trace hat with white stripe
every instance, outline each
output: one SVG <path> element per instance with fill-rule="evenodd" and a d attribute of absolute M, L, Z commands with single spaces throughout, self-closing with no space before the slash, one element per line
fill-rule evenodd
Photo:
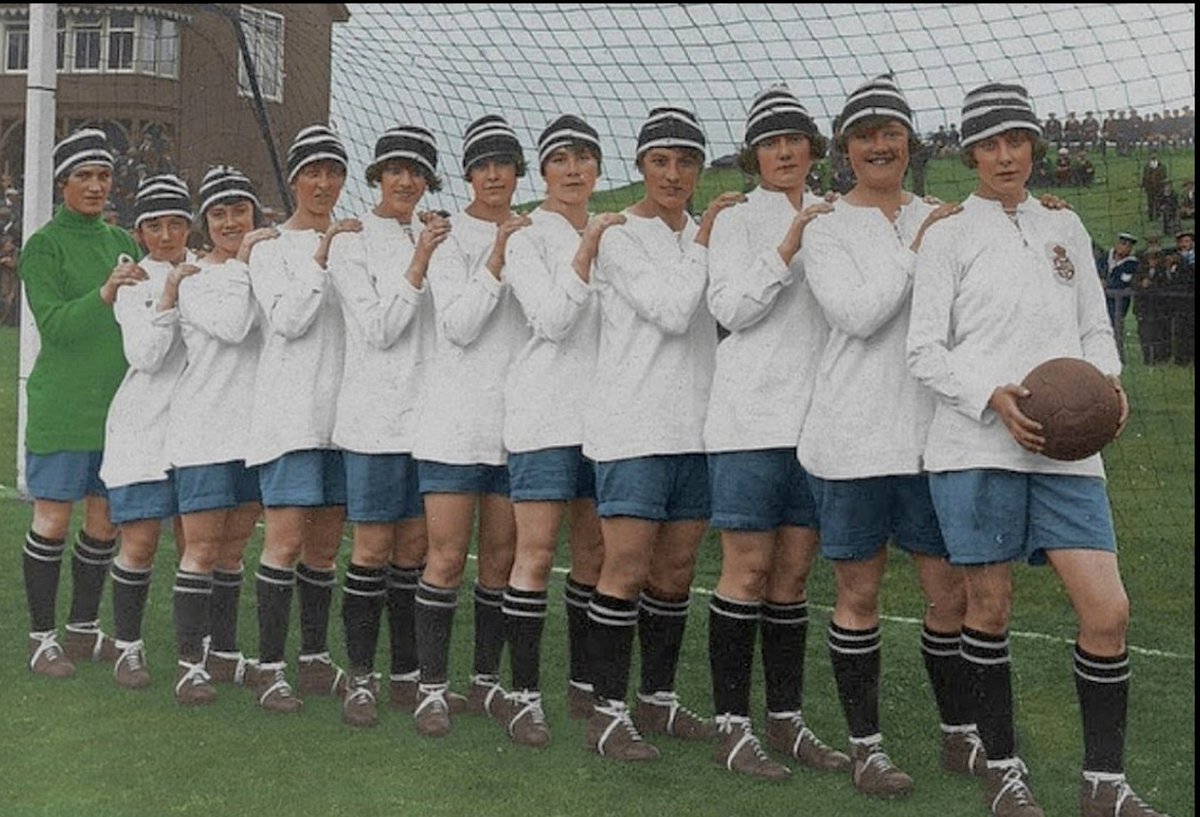
<path fill-rule="evenodd" d="M 704 133 L 694 113 L 680 107 L 668 106 L 655 108 L 651 110 L 638 135 L 636 158 L 639 159 L 648 151 L 655 148 L 683 148 L 705 152 L 706 141 Z"/>
<path fill-rule="evenodd" d="M 970 91 L 964 99 L 962 112 L 961 135 L 961 148 L 965 150 L 976 143 L 1013 129 L 1029 130 L 1039 137 L 1043 134 L 1041 125 L 1035 113 L 1027 90 L 1022 85 L 1012 84 L 990 83 Z"/>
<path fill-rule="evenodd" d="M 348 169 L 348 162 L 346 150 L 339 137 L 326 125 L 318 124 L 304 128 L 297 133 L 289 148 L 287 158 L 288 184 L 292 182 L 299 171 L 304 167 L 317 161 L 333 161 Z"/>
<path fill-rule="evenodd" d="M 254 192 L 253 185 L 247 177 L 235 168 L 225 165 L 216 165 L 208 169 L 201 183 L 198 196 L 200 202 L 199 213 L 202 219 L 210 207 L 220 204 L 228 204 L 241 200 L 249 200 L 257 210 L 262 208 Z"/>
<path fill-rule="evenodd" d="M 818 128 L 806 109 L 792 92 L 782 83 L 768 88 L 757 95 L 751 105 L 746 121 L 744 142 L 747 147 L 753 147 L 763 141 L 787 134 L 802 134 L 811 138 L 818 135 Z"/>
<path fill-rule="evenodd" d="M 410 125 L 400 125 L 386 131 L 376 140 L 374 161 L 367 168 L 368 174 L 386 162 L 393 160 L 405 160 L 415 163 L 424 169 L 429 177 L 435 176 L 438 157 L 438 152 L 435 138 L 431 132 L 418 126 Z"/>
<path fill-rule="evenodd" d="M 538 138 L 538 156 L 539 166 L 543 168 L 550 155 L 560 148 L 574 146 L 585 146 L 595 152 L 598 161 L 601 157 L 601 149 L 597 131 L 578 116 L 567 114 L 559 117 L 549 124 Z"/>
<path fill-rule="evenodd" d="M 84 128 L 74 132 L 60 141 L 53 149 L 54 179 L 58 180 L 68 175 L 79 167 L 87 165 L 100 165 L 111 170 L 114 165 L 114 158 L 110 148 L 107 136 L 104 131 L 94 128 Z"/>
<path fill-rule="evenodd" d="M 147 176 L 139 186 L 136 194 L 134 228 L 138 227 L 143 221 L 170 216 L 176 216 L 186 219 L 190 224 L 192 217 L 190 197 L 186 183 L 175 175 L 169 174 Z"/>
<path fill-rule="evenodd" d="M 911 131 L 915 131 L 912 118 L 912 111 L 903 93 L 896 82 L 893 74 L 887 73 L 876 77 L 861 85 L 850 94 L 842 110 L 840 126 L 843 133 L 847 132 L 855 123 L 869 117 L 885 117 L 897 119 Z"/>
<path fill-rule="evenodd" d="M 468 126 L 463 136 L 463 171 L 468 174 L 473 166 L 482 161 L 499 157 L 505 157 L 515 161 L 521 158 L 523 151 L 515 132 L 503 117 L 491 113 L 477 119 Z"/>

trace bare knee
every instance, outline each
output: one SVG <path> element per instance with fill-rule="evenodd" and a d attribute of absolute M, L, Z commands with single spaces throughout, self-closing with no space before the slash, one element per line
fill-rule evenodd
<path fill-rule="evenodd" d="M 1089 652 L 1106 655 L 1114 655 L 1124 650 L 1130 615 L 1130 608 L 1127 595 L 1122 591 L 1119 596 L 1109 598 L 1104 605 L 1095 606 L 1082 616 L 1080 622 L 1080 644 Z"/>

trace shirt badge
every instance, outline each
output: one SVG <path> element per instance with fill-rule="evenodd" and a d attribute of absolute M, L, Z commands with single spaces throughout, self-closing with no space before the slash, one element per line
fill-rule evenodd
<path fill-rule="evenodd" d="M 1055 244 L 1050 247 L 1051 259 L 1055 273 L 1061 281 L 1066 282 L 1072 281 L 1076 273 L 1076 269 L 1068 254 L 1067 248 L 1059 244 Z"/>

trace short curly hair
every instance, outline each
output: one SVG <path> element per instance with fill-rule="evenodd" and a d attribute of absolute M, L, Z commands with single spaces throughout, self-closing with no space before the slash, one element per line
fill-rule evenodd
<path fill-rule="evenodd" d="M 757 176 L 761 174 L 757 156 L 758 145 L 753 146 L 743 146 L 736 157 L 736 166 L 746 174 Z M 812 134 L 802 133 L 808 140 L 810 157 L 814 162 L 827 156 L 829 140 L 820 134 Z"/>
<path fill-rule="evenodd" d="M 497 155 L 493 154 L 479 158 L 467 168 L 463 175 L 464 182 L 470 182 L 472 172 L 481 165 L 485 164 L 489 161 L 495 161 L 499 163 L 506 163 L 513 164 L 516 169 L 516 176 L 519 178 L 525 177 L 527 170 L 527 163 L 523 156 L 518 154 L 509 154 Z"/>
<path fill-rule="evenodd" d="M 1033 142 L 1033 160 L 1038 163 L 1044 160 L 1049 151 L 1049 144 L 1043 137 L 1025 129 L 1016 129 L 1021 131 Z M 980 143 L 976 143 L 960 151 L 960 158 L 964 165 L 973 170 L 977 168 L 978 164 L 973 155 L 974 149 Z"/>
<path fill-rule="evenodd" d="M 375 187 L 380 183 L 383 172 L 388 166 L 394 165 L 407 168 L 416 175 L 426 179 L 428 192 L 439 192 L 442 188 L 442 178 L 435 173 L 430 172 L 428 168 L 419 162 L 402 158 L 393 158 L 382 162 L 375 162 L 369 165 L 365 172 L 365 179 L 370 187 Z"/>
<path fill-rule="evenodd" d="M 908 147 L 910 155 L 921 149 L 923 144 L 919 137 L 902 121 L 894 116 L 878 115 L 871 115 L 863 118 L 853 123 L 848 130 L 840 130 L 835 134 L 834 144 L 841 153 L 846 154 L 849 138 L 856 135 L 872 132 L 892 123 L 898 123 L 905 126 L 909 132 Z"/>

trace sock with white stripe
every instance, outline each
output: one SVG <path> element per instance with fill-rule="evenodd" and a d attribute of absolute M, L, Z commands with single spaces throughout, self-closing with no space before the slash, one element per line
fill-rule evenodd
<path fill-rule="evenodd" d="M 344 576 L 342 604 L 342 616 L 345 633 L 345 644 L 353 673 L 357 675 L 367 674 L 373 671 L 383 608 L 386 600 L 387 588 L 386 567 L 367 567 L 351 562 Z"/>
<path fill-rule="evenodd" d="M 387 593 L 386 597 L 391 655 L 390 660 L 391 675 L 406 675 L 418 670 L 415 624 L 415 605 L 417 586 L 425 565 L 413 567 L 402 567 L 390 562 L 387 567 Z"/>
<path fill-rule="evenodd" d="M 504 640 L 503 588 L 487 588 L 477 582 L 474 586 L 473 598 L 474 602 L 474 674 L 481 676 L 499 676 Z"/>
<path fill-rule="evenodd" d="M 728 714 L 746 717 L 750 715 L 750 694 L 754 647 L 759 623 L 761 605 L 756 602 L 735 601 L 714 593 L 709 604 L 709 654 L 714 706 L 714 712 L 720 715 Z"/>
<path fill-rule="evenodd" d="M 91 624 L 99 620 L 99 611 L 104 583 L 117 549 L 116 539 L 104 540 L 95 539 L 82 530 L 78 532 L 73 552 L 72 565 L 73 580 L 71 609 L 67 620 L 69 629 L 71 624 L 89 624 L 88 629 L 95 629 Z"/>
<path fill-rule="evenodd" d="M 145 608 L 151 581 L 152 569 L 136 570 L 123 566 L 116 558 L 111 567 L 114 632 L 114 636 L 117 641 L 127 643 L 140 640 Z"/>
<path fill-rule="evenodd" d="M 175 576 L 174 593 L 174 622 L 177 644 L 177 653 L 180 659 L 192 663 L 199 663 L 203 658 L 203 638 L 209 633 L 210 611 L 213 578 L 211 574 L 203 574 L 178 569 Z"/>
<path fill-rule="evenodd" d="M 332 603 L 333 590 L 336 585 L 336 575 L 334 570 L 322 570 L 310 567 L 301 562 L 296 569 L 297 587 L 299 602 L 301 638 L 300 655 L 316 655 L 328 652 L 327 642 L 330 611 Z"/>
<path fill-rule="evenodd" d="M 1084 768 L 1087 772 L 1124 773 L 1123 759 L 1130 678 L 1131 674 L 1128 651 L 1108 658 L 1090 654 L 1076 644 L 1074 648 L 1074 670 L 1077 693 L 1082 717 L 1085 749 Z"/>
<path fill-rule="evenodd" d="M 997 635 L 989 634 L 964 626 L 961 635 L 961 654 L 966 666 L 976 723 L 990 764 L 1003 762 L 1016 756 L 1011 678 L 1011 666 L 1007 631 Z"/>
<path fill-rule="evenodd" d="M 238 612 L 244 571 L 240 568 L 236 571 L 213 570 L 213 590 L 211 604 L 211 649 L 216 652 L 227 653 L 237 653 Z"/>
<path fill-rule="evenodd" d="M 961 653 L 960 632 L 938 632 L 924 625 L 922 629 L 921 648 L 923 660 L 930 682 L 943 726 L 965 726 L 976 722 L 971 711 L 970 689 L 966 664 Z"/>
<path fill-rule="evenodd" d="M 594 585 L 581 584 L 568 574 L 564 592 L 564 600 L 567 614 L 569 665 L 569 681 L 579 684 L 590 684 L 592 679 L 588 664 L 588 607 L 595 589 Z"/>
<path fill-rule="evenodd" d="M 506 640 L 508 644 L 512 678 L 512 690 L 540 690 L 540 649 L 547 611 L 548 595 L 546 590 L 521 590 L 510 586 L 504 593 L 503 608 Z"/>
<path fill-rule="evenodd" d="M 797 712 L 802 710 L 803 686 L 809 615 L 808 602 L 776 603 L 765 599 L 762 609 L 762 648 L 767 712 Z"/>
<path fill-rule="evenodd" d="M 641 658 L 641 680 L 639 691 L 644 694 L 651 695 L 657 692 L 674 690 L 676 672 L 688 614 L 689 598 L 686 594 L 682 598 L 668 599 L 644 590 L 641 596 L 639 605 L 638 636 Z"/>
<path fill-rule="evenodd" d="M 32 632 L 46 632 L 55 630 L 55 611 L 61 564 L 65 550 L 65 540 L 44 537 L 30 530 L 26 535 L 23 551 L 23 575 Z"/>
<path fill-rule="evenodd" d="M 290 620 L 290 614 L 296 578 L 295 569 L 274 566 L 260 562 L 256 575 L 256 586 L 259 635 L 259 660 L 264 664 L 279 664 L 283 663 Z"/>
<path fill-rule="evenodd" d="M 589 607 L 589 620 L 588 643 L 589 667 L 593 676 L 594 691 L 597 697 L 610 700 L 625 701 L 628 689 L 633 638 L 639 615 L 637 601 L 617 598 L 594 592 Z"/>
<path fill-rule="evenodd" d="M 455 587 L 447 588 L 438 587 L 421 580 L 418 584 L 415 602 L 415 619 L 416 641 L 422 684 L 445 684 L 448 678 L 448 658 L 453 621 L 458 602 L 459 589 Z"/>
<path fill-rule="evenodd" d="M 880 733 L 879 704 L 879 683 L 881 667 L 881 639 L 879 626 L 864 630 L 843 628 L 831 622 L 828 633 L 828 643 L 839 696 L 851 738 L 864 738 Z"/>

